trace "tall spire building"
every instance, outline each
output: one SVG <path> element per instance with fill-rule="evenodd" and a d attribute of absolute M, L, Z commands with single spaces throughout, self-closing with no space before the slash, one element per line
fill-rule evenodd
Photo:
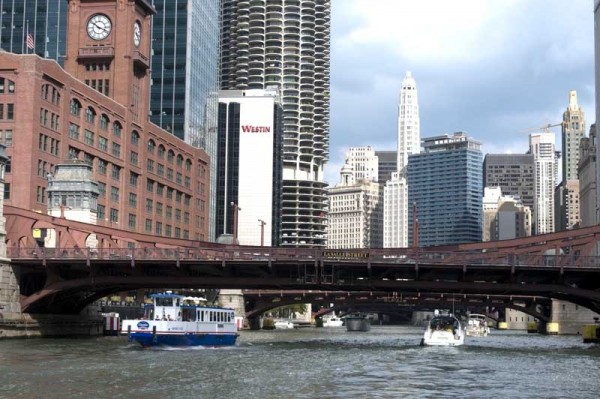
<path fill-rule="evenodd" d="M 282 221 L 280 242 L 272 244 L 290 247 L 303 246 L 326 246 L 326 184 L 323 180 L 323 168 L 328 158 L 329 142 L 330 34 L 330 0 L 301 1 L 295 0 L 281 0 L 276 2 L 264 0 L 224 0 L 222 4 L 221 77 L 221 87 L 225 90 L 265 89 L 270 86 L 277 86 L 282 94 L 283 116 L 283 156 Z"/>
<path fill-rule="evenodd" d="M 398 139 L 397 162 L 397 172 L 392 174 L 391 180 L 387 181 L 384 188 L 384 247 L 406 247 L 408 243 L 408 201 L 407 168 L 409 155 L 420 153 L 420 124 L 417 89 L 415 81 L 409 70 L 403 80 L 398 109 Z"/>

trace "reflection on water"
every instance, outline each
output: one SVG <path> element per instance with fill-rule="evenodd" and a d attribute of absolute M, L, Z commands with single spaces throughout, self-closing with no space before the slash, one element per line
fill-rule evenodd
<path fill-rule="evenodd" d="M 600 389 L 600 349 L 598 345 L 583 344 L 580 336 L 543 336 L 523 333 L 493 331 L 489 337 L 468 337 L 463 347 L 419 347 L 422 329 L 410 327 L 374 327 L 368 332 L 347 332 L 342 328 L 333 328 L 262 331 L 243 331 L 235 347 L 221 348 L 172 348 L 146 349 L 127 343 L 126 337 L 108 337 L 84 339 L 41 339 L 0 341 L 0 398 L 219 398 L 466 398 L 498 397 L 515 398 L 596 398 Z"/>

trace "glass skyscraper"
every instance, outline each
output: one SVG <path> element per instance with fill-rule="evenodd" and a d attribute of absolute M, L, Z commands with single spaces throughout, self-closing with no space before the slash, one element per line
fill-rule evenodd
<path fill-rule="evenodd" d="M 423 247 L 481 241 L 482 221 L 482 160 L 481 143 L 467 137 L 466 133 L 455 133 L 453 134 L 422 139 L 422 150 L 420 154 L 413 154 L 408 157 L 408 192 L 409 204 L 416 204 L 419 231 L 418 244 Z M 408 229 L 410 247 L 414 239 L 412 229 Z M 409 211 L 409 221 L 413 216 L 412 205 Z"/>
<path fill-rule="evenodd" d="M 64 61 L 66 49 L 66 24 L 68 4 L 66 0 L 0 0 L 0 47 L 7 52 L 36 54 L 40 56 L 56 60 L 60 65 L 64 65 Z M 28 43 L 27 36 L 28 32 L 33 40 Z"/>
<path fill-rule="evenodd" d="M 220 0 L 152 0 L 157 13 L 153 18 L 152 40 L 150 120 L 159 126 L 196 147 L 203 148 L 210 157 L 210 188 L 209 233 L 210 241 L 215 239 L 215 224 L 217 137 L 218 97 L 219 84 Z"/>

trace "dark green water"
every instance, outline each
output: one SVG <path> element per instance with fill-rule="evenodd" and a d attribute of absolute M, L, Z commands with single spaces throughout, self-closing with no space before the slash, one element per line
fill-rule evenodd
<path fill-rule="evenodd" d="M 125 337 L 108 337 L 84 339 L 41 339 L 0 341 L 0 398 L 142 398 L 147 399 L 164 398 L 426 398 L 600 398 L 600 346 L 582 343 L 581 336 L 544 336 L 522 333 L 493 331 L 489 337 L 467 337 L 466 346 L 454 348 L 419 347 L 422 329 L 409 327 L 373 327 L 370 332 L 347 332 L 343 329 L 310 329 L 242 332 L 236 347 L 217 349 L 142 349 L 128 343 Z"/>

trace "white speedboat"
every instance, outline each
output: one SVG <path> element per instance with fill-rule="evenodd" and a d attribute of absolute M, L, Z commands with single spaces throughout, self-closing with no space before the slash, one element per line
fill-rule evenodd
<path fill-rule="evenodd" d="M 289 320 L 276 320 L 274 324 L 275 329 L 292 329 L 294 328 L 294 324 Z"/>
<path fill-rule="evenodd" d="M 465 333 L 458 319 L 452 315 L 436 315 L 430 320 L 424 333 L 421 345 L 430 346 L 459 346 L 464 344 Z"/>
<path fill-rule="evenodd" d="M 487 336 L 490 331 L 489 327 L 487 323 L 487 317 L 482 314 L 470 314 L 468 320 L 467 325 L 465 331 L 467 336 Z"/>
<path fill-rule="evenodd" d="M 340 318 L 334 316 L 327 318 L 323 318 L 323 327 L 339 327 L 343 326 L 343 320 Z"/>

